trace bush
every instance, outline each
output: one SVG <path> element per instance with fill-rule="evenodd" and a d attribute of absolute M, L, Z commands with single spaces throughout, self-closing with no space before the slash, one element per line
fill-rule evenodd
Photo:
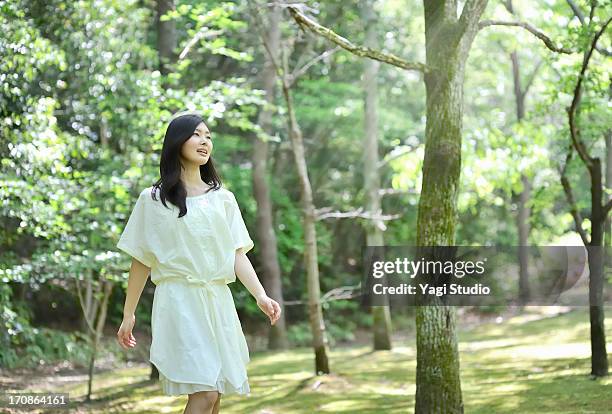
<path fill-rule="evenodd" d="M 67 333 L 62 331 L 45 328 L 35 328 L 30 325 L 30 311 L 26 306 L 8 302 L 10 287 L 9 290 L 2 289 L 0 293 L 0 323 L 4 329 L 0 329 L 0 367 L 7 368 L 32 368 L 41 364 L 57 362 L 64 360 L 69 360 L 78 365 L 86 366 L 90 349 L 85 339 L 78 333 Z"/>

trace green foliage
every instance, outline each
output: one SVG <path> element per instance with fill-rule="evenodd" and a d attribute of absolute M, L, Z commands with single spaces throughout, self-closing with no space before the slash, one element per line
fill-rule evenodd
<path fill-rule="evenodd" d="M 33 361 L 42 354 L 59 355 L 78 339 L 31 326 L 32 315 L 12 298 L 10 287 L 27 285 L 30 290 L 49 289 L 50 282 L 59 283 L 76 304 L 75 278 L 111 279 L 118 283 L 110 302 L 109 325 L 120 322 L 130 258 L 114 248 L 139 191 L 157 179 L 165 126 L 176 110 L 191 109 L 202 111 L 215 137 L 215 161 L 225 184 L 236 193 L 251 235 L 256 238 L 257 205 L 252 194 L 252 150 L 261 137 L 268 140 L 271 200 L 285 298 L 305 300 L 306 281 L 300 187 L 288 136 L 283 98 L 277 88 L 270 136 L 262 131 L 256 116 L 264 105 L 261 77 L 265 55 L 247 2 L 180 0 L 164 19 L 177 22 L 177 55 L 185 52 L 166 76 L 159 71 L 154 2 L 104 0 L 67 2 L 62 0 L 0 1 L 0 140 L 0 270 L 3 324 L 9 332 L 0 337 L 3 364 L 14 365 L 29 351 Z M 569 142 L 567 112 L 583 54 L 561 55 L 550 52 L 531 33 L 516 27 L 488 27 L 478 33 L 466 67 L 461 184 L 458 190 L 458 244 L 516 244 L 517 194 L 522 191 L 521 174 L 532 182 L 530 243 L 544 244 L 572 231 L 573 224 L 557 175 Z M 339 50 L 310 66 L 293 88 L 296 113 L 304 138 L 306 157 L 316 207 L 348 212 L 363 206 L 363 59 Z M 381 187 L 408 192 L 383 197 L 383 213 L 402 213 L 399 219 L 386 222 L 385 244 L 414 244 L 425 135 L 425 91 L 422 75 L 381 64 L 378 76 L 379 158 L 384 159 L 414 148 L 380 167 Z M 316 222 L 322 291 L 358 281 L 361 250 L 365 239 L 363 219 L 330 219 Z M 486 18 L 505 20 L 524 19 L 548 34 L 558 44 L 582 52 L 608 13 L 611 5 L 599 2 L 592 24 L 581 25 L 563 1 L 532 2 L 515 0 L 516 16 L 511 18 L 502 3 L 489 5 Z M 378 47 L 413 61 L 425 61 L 423 1 L 374 1 L 379 18 L 376 24 Z M 609 107 L 609 60 L 596 51 L 586 77 L 577 123 L 583 138 L 596 157 L 606 154 L 602 138 L 612 123 Z M 356 2 L 320 2 L 317 20 L 361 45 L 365 29 Z M 370 315 L 355 316 L 355 301 L 337 301 L 323 306 L 331 341 L 350 340 L 355 327 L 371 324 Z M 300 67 L 331 47 L 327 41 L 301 32 L 284 11 L 281 27 L 285 39 L 291 38 L 293 50 L 287 58 L 292 69 Z M 526 99 L 525 118 L 517 122 L 509 52 L 516 51 L 520 60 L 522 86 L 535 74 Z M 582 164 L 575 159 L 567 169 L 583 217 L 589 216 L 589 181 Z M 248 292 L 238 283 L 232 285 L 237 308 L 249 320 L 262 320 L 262 314 Z M 305 321 L 288 327 L 294 344 L 309 345 L 309 329 Z M 151 296 L 142 296 L 136 317 L 143 328 L 149 321 Z M 307 320 L 306 307 L 292 308 L 292 320 Z M 251 258 L 259 271 L 262 253 L 257 242 Z M 602 36 L 600 47 L 610 49 L 609 37 Z M 578 7 L 587 12 L 591 3 L 577 0 Z"/>
<path fill-rule="evenodd" d="M 2 326 L 0 340 L 0 367 L 7 368 L 33 368 L 45 364 L 68 360 L 78 365 L 85 366 L 90 352 L 86 339 L 78 332 L 66 332 L 45 328 L 36 328 L 30 325 L 31 313 L 25 303 L 10 302 L 10 287 L 6 285 L 0 285 L 0 322 Z"/>
<path fill-rule="evenodd" d="M 356 328 L 371 321 L 370 315 L 362 315 L 356 312 L 359 306 L 357 302 L 353 300 L 336 300 L 322 303 L 326 330 L 330 346 L 334 347 L 341 342 L 349 342 L 355 340 L 355 332 Z M 288 339 L 291 345 L 298 347 L 311 345 L 312 338 L 310 326 L 308 321 L 302 321 L 289 324 L 287 331 Z"/>
<path fill-rule="evenodd" d="M 184 64 L 178 72 L 163 77 L 157 69 L 157 50 L 147 34 L 155 10 L 136 1 L 117 2 L 109 0 L 68 2 L 54 0 L 1 2 L 0 26 L 5 34 L 0 41 L 2 79 L 0 93 L 0 134 L 3 138 L 0 150 L 0 216 L 6 225 L 1 226 L 0 277 L 3 282 L 29 283 L 31 290 L 46 289 L 45 282 L 60 280 L 74 294 L 74 278 L 85 279 L 93 271 L 94 284 L 101 278 L 126 281 L 130 258 L 116 251 L 115 245 L 138 192 L 157 178 L 161 145 L 169 116 L 182 108 L 199 109 L 217 134 L 218 150 L 223 170 L 233 171 L 234 149 L 242 147 L 238 135 L 262 133 L 252 120 L 261 101 L 261 92 L 254 90 L 244 76 L 224 76 L 222 80 L 191 78 L 194 68 Z M 186 43 L 191 35 L 211 24 L 220 30 L 212 43 L 204 40 L 191 54 L 213 53 L 246 61 L 250 60 L 249 54 L 236 51 L 226 46 L 225 33 L 245 29 L 245 22 L 233 20 L 235 5 L 227 2 L 206 10 L 202 5 L 180 9 L 193 24 L 180 42 Z M 6 324 L 17 334 L 2 339 L 9 346 L 4 358 L 12 363 L 26 351 L 37 357 L 48 351 L 50 357 L 61 354 L 57 334 L 29 326 L 30 314 L 16 312 L 11 299 L 4 302 Z M 111 301 L 109 321 L 115 324 L 122 307 Z M 142 313 L 151 308 L 146 297 L 141 303 Z M 61 337 L 68 346 L 72 337 Z M 138 319 L 144 325 L 147 317 Z"/>
<path fill-rule="evenodd" d="M 289 343 L 293 346 L 311 346 L 312 342 L 312 332 L 309 325 L 307 321 L 301 321 L 301 322 L 290 324 L 287 329 L 287 336 Z"/>
<path fill-rule="evenodd" d="M 361 321 L 355 317 L 359 314 L 358 310 L 359 304 L 354 300 L 337 300 L 333 301 L 324 302 L 322 307 L 326 321 L 326 328 L 328 332 L 331 346 L 335 345 L 339 342 L 349 342 L 355 340 L 355 331 L 358 325 L 361 325 Z"/>

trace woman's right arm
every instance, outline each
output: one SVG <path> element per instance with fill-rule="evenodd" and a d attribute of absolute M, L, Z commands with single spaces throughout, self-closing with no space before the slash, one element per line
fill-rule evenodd
<path fill-rule="evenodd" d="M 126 297 L 124 308 L 124 317 L 134 315 L 138 302 L 150 273 L 150 268 L 133 257 L 132 260 L 129 276 Z"/>
<path fill-rule="evenodd" d="M 125 349 L 132 348 L 137 344 L 132 332 L 135 322 L 135 311 L 139 300 L 149 275 L 151 269 L 133 257 L 129 275 L 123 314 L 123 320 L 121 325 L 117 334 L 119 344 Z"/>

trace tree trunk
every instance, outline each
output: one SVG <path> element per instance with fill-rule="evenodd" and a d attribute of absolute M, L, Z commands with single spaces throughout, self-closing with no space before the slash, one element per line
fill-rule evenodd
<path fill-rule="evenodd" d="M 89 361 L 88 372 L 88 385 L 87 392 L 85 400 L 87 401 L 91 401 L 92 390 L 93 386 L 93 381 L 95 361 L 97 355 L 97 351 L 98 341 L 94 339 L 92 341 L 92 350 Z"/>
<path fill-rule="evenodd" d="M 523 305 L 527 304 L 530 298 L 529 276 L 528 265 L 528 241 L 530 230 L 529 221 L 531 210 L 528 204 L 531 194 L 531 184 L 527 175 L 521 171 L 521 180 L 523 189 L 518 196 L 518 212 L 517 216 L 519 265 L 519 304 Z M 513 51 L 510 56 L 511 58 L 514 88 L 515 102 L 517 122 L 521 123 L 525 115 L 525 100 L 526 92 L 521 85 L 521 67 L 517 52 Z M 512 0 L 508 0 L 505 4 L 509 12 L 514 15 Z"/>
<path fill-rule="evenodd" d="M 374 215 L 378 213 L 381 208 L 380 184 L 378 144 L 377 81 L 377 75 L 380 64 L 377 60 L 366 59 L 364 63 L 364 80 L 363 85 L 365 94 L 364 105 L 364 134 L 363 159 L 364 189 L 366 197 L 366 211 Z M 378 306 L 372 306 L 373 328 L 373 350 L 388 350 L 392 349 L 391 336 L 391 321 L 388 297 L 381 298 L 386 302 Z M 370 1 L 362 1 L 362 20 L 366 28 L 365 45 L 372 48 L 376 47 L 376 23 L 377 17 Z M 365 225 L 367 246 L 380 246 L 384 245 L 383 233 L 381 229 L 385 224 L 380 220 L 368 220 Z"/>
<path fill-rule="evenodd" d="M 521 174 L 521 179 L 523 186 L 523 190 L 519 195 L 517 220 L 517 224 L 519 237 L 519 244 L 518 248 L 520 269 L 519 267 L 519 303 L 523 305 L 527 304 L 530 298 L 529 274 L 528 269 L 528 238 L 530 230 L 529 219 L 531 210 L 528 204 L 531 194 L 531 183 L 529 179 L 525 174 Z"/>
<path fill-rule="evenodd" d="M 268 349 L 284 349 L 288 347 L 285 315 L 283 301 L 281 270 L 278 259 L 277 242 L 273 220 L 272 207 L 267 177 L 268 142 L 258 139 L 253 148 L 253 180 L 254 196 L 258 205 L 256 221 L 257 236 L 259 240 L 263 271 L 263 283 L 266 290 L 279 304 L 282 310 L 281 315 L 276 324 L 270 327 L 268 339 Z M 280 7 L 274 6 L 269 13 L 266 38 L 271 51 L 275 54 L 274 59 L 278 60 L 278 50 L 280 42 L 280 32 L 279 23 L 281 12 Z M 272 105 L 275 100 L 275 85 L 277 77 L 272 58 L 266 54 L 266 60 L 263 71 L 263 82 L 266 93 L 266 101 Z M 260 112 L 258 123 L 266 133 L 272 135 L 272 111 L 264 109 Z"/>
<path fill-rule="evenodd" d="M 88 327 L 94 328 L 89 330 L 89 336 L 92 347 L 92 351 L 90 357 L 88 373 L 88 386 L 86 398 L 86 401 L 90 401 L 93 389 L 93 381 L 95 365 L 99 343 L 102 337 L 108 309 L 108 302 L 112 292 L 113 286 L 113 282 L 109 280 L 102 280 L 97 283 L 102 296 L 94 299 L 97 311 L 90 315 Z M 93 272 L 90 271 L 90 279 Z"/>
<path fill-rule="evenodd" d="M 283 93 L 287 107 L 289 135 L 292 143 L 293 152 L 300 183 L 305 245 L 305 262 L 307 274 L 308 306 L 309 318 L 313 340 L 312 344 L 315 352 L 315 375 L 330 373 L 328 357 L 329 352 L 328 345 L 320 300 L 320 291 L 315 222 L 315 209 L 313 203 L 312 191 L 308 174 L 303 143 L 302 134 L 295 115 L 291 93 L 287 80 L 283 78 Z M 284 59 L 284 73 L 287 73 L 286 59 Z"/>
<path fill-rule="evenodd" d="M 480 17 L 486 6 L 486 1 L 466 2 L 460 20 L 457 19 L 457 3 L 453 1 L 424 0 L 426 52 L 426 65 L 434 69 L 425 74 L 426 94 L 426 139 L 423 166 L 422 192 L 419 200 L 417 224 L 417 246 L 453 246 L 455 241 L 456 207 L 461 165 L 461 139 L 463 100 L 463 85 L 465 64 Z M 460 369 L 456 329 L 455 309 L 442 303 L 440 299 L 431 299 L 427 305 L 417 307 L 416 314 L 417 342 L 417 363 L 415 412 L 419 414 L 426 413 L 454 414 L 464 412 L 461 392 Z"/>
<path fill-rule="evenodd" d="M 592 363 L 591 375 L 602 377 L 608 375 L 608 366 L 604 322 L 603 291 L 604 280 L 603 251 L 604 228 L 606 219 L 603 209 L 603 187 L 601 163 L 599 158 L 593 158 L 593 165 L 591 177 L 591 198 L 592 220 L 591 236 L 589 254 L 589 267 L 590 271 L 589 286 L 590 324 Z"/>
<path fill-rule="evenodd" d="M 177 57 L 174 51 L 177 45 L 176 23 L 174 19 L 163 21 L 159 18 L 170 11 L 175 10 L 174 0 L 157 0 L 156 4 L 157 12 L 156 20 L 157 32 L 157 45 L 159 60 L 159 69 L 162 74 L 169 74 L 169 64 L 174 63 Z"/>
<path fill-rule="evenodd" d="M 605 139 L 606 157 L 606 189 L 611 190 L 612 188 L 612 129 L 607 131 Z M 605 246 L 608 247 L 612 246 L 612 219 L 609 214 L 606 216 L 605 233 Z M 604 200 L 607 203 L 611 198 L 612 200 L 612 195 L 608 195 Z M 604 252 L 607 253 L 608 249 L 605 249 Z"/>

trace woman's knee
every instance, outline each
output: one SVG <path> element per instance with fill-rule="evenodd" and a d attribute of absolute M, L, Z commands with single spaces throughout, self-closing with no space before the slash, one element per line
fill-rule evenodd
<path fill-rule="evenodd" d="M 206 412 L 210 411 L 214 406 L 220 394 L 216 391 L 202 391 L 194 393 L 188 395 L 189 401 L 193 406 L 199 410 L 203 410 Z"/>

